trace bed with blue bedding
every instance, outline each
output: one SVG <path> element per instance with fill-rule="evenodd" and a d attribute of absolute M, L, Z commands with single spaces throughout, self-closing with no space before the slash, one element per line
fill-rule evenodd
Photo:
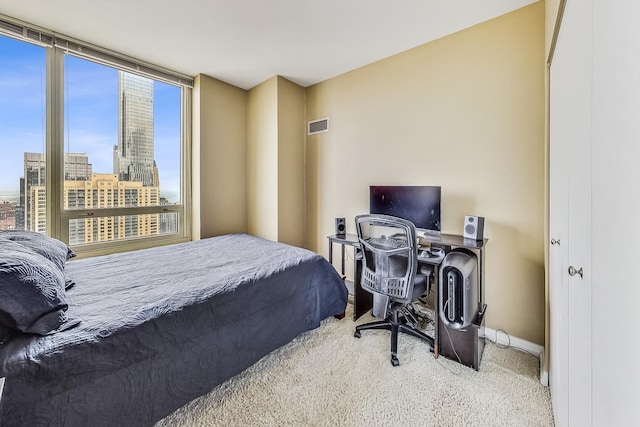
<path fill-rule="evenodd" d="M 66 291 L 65 327 L 47 334 L 15 333 L 0 346 L 0 377 L 6 377 L 0 404 L 0 425 L 129 426 L 150 425 L 248 367 L 273 350 L 289 342 L 301 333 L 318 327 L 322 319 L 343 313 L 347 302 L 347 291 L 341 278 L 323 257 L 307 250 L 243 234 L 234 234 L 180 244 L 69 261 L 64 268 Z"/>

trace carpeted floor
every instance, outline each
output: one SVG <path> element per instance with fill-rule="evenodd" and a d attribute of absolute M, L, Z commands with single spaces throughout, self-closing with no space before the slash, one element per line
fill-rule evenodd
<path fill-rule="evenodd" d="M 389 361 L 389 333 L 385 331 L 363 331 L 361 339 L 353 337 L 355 324 L 374 320 L 367 314 L 354 324 L 349 304 L 346 318 L 342 320 L 331 318 L 324 321 L 320 328 L 301 335 L 289 344 L 273 352 L 245 371 L 214 389 L 208 394 L 191 402 L 158 423 L 156 427 L 169 426 L 387 426 L 395 425 L 434 426 L 554 426 L 549 390 L 540 384 L 537 360 L 529 355 L 513 349 L 504 349 L 487 342 L 479 372 L 442 357 L 435 359 L 424 343 L 413 337 L 401 335 L 398 348 L 400 367 L 393 367 Z"/>

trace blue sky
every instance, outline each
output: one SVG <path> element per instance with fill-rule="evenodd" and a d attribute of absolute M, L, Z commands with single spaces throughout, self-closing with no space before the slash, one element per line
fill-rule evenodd
<path fill-rule="evenodd" d="M 23 174 L 23 152 L 43 152 L 45 125 L 45 48 L 0 36 L 0 201 L 8 194 L 18 193 L 19 179 Z M 87 153 L 95 173 L 113 173 L 113 146 L 118 144 L 118 72 L 114 69 L 69 55 L 65 57 L 65 117 L 65 152 Z M 179 190 L 180 89 L 171 85 L 154 81 L 154 122 L 155 156 L 160 176 L 161 193 L 176 201 Z"/>

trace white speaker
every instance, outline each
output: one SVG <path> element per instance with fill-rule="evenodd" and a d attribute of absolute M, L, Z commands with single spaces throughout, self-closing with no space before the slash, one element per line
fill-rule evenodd
<path fill-rule="evenodd" d="M 477 240 L 483 240 L 484 222 L 484 217 L 474 216 L 465 216 L 463 236 L 465 238 Z"/>

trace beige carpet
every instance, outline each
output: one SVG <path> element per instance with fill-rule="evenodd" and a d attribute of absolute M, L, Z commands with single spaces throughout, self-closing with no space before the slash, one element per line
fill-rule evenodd
<path fill-rule="evenodd" d="M 434 359 L 424 343 L 413 337 L 401 335 L 398 348 L 400 367 L 393 367 L 389 361 L 389 333 L 385 331 L 363 331 L 361 339 L 353 337 L 355 323 L 351 319 L 351 305 L 344 320 L 328 319 L 317 329 L 301 335 L 291 343 L 273 352 L 242 373 L 214 389 L 208 394 L 191 402 L 157 424 L 163 426 L 394 426 L 404 425 L 425 426 L 554 426 L 549 391 L 538 382 L 539 371 L 536 359 L 517 350 L 500 348 L 487 342 L 479 372 L 444 358 Z M 356 323 L 364 323 L 374 319 L 366 314 Z"/>

